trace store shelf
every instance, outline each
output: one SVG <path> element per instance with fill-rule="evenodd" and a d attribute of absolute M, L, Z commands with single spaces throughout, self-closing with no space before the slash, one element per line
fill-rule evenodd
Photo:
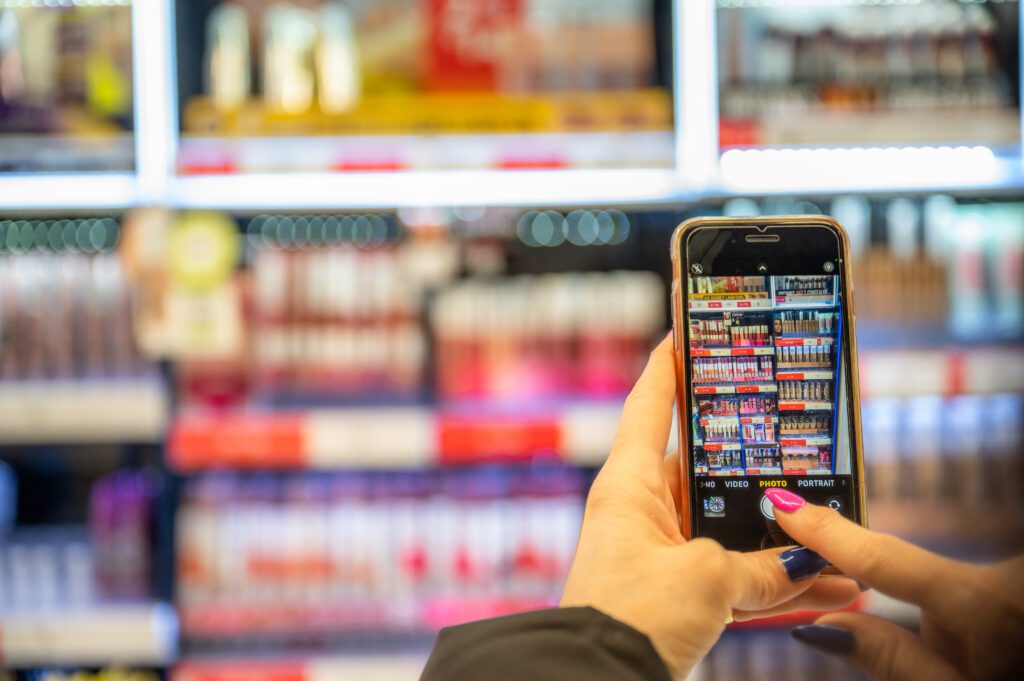
<path fill-rule="evenodd" d="M 398 653 L 382 655 L 363 655 L 299 658 L 247 657 L 199 659 L 188 658 L 173 667 L 169 674 L 170 681 L 249 681 L 256 678 L 262 681 L 417 681 L 427 658 L 427 652 L 418 653 Z"/>
<path fill-rule="evenodd" d="M 286 469 L 360 467 L 387 469 L 421 467 L 432 465 L 529 459 L 539 456 L 590 465 L 603 461 L 612 444 L 621 408 L 620 402 L 568 404 L 541 415 L 527 413 L 439 412 L 423 407 L 349 409 L 345 408 L 283 412 L 257 412 L 222 415 L 182 414 L 171 426 L 168 444 L 169 462 L 180 471 L 191 472 L 220 467 Z"/>
<path fill-rule="evenodd" d="M 140 380 L 22 381 L 0 382 L 0 444 L 136 442 L 160 442 L 166 423 L 168 407 L 167 396 L 160 380 L 153 378 Z"/>
<path fill-rule="evenodd" d="M 831 437 L 822 435 L 820 436 L 812 436 L 780 436 L 780 440 L 779 444 L 784 447 L 789 446 L 822 446 L 831 445 L 832 441 Z"/>
<path fill-rule="evenodd" d="M 779 402 L 779 411 L 832 411 L 832 403 L 828 401 L 789 400 L 783 400 Z"/>
<path fill-rule="evenodd" d="M 828 370 L 817 370 L 813 369 L 805 370 L 801 370 L 782 369 L 776 371 L 776 379 L 780 381 L 787 380 L 831 380 L 833 377 L 833 372 Z"/>
<path fill-rule="evenodd" d="M 155 666 L 166 664 L 177 655 L 177 619 L 173 607 L 162 602 L 133 605 L 113 605 L 90 608 L 63 610 L 35 610 L 24 612 L 0 612 L 0 657 L 5 667 L 52 666 L 103 666 L 113 664 L 148 665 Z"/>
<path fill-rule="evenodd" d="M 862 396 L 906 396 L 928 394 L 947 396 L 966 394 L 1024 393 L 1024 353 L 1020 347 L 994 347 L 973 347 L 968 350 L 910 350 L 862 352 L 859 359 Z"/>
<path fill-rule="evenodd" d="M 166 203 L 174 207 L 234 209 L 247 211 L 301 209 L 418 207 L 476 205 L 575 205 L 630 204 L 671 201 L 680 196 L 673 171 L 669 169 L 577 169 L 570 170 L 477 170 L 317 173 L 269 173 L 237 175 L 226 174 L 176 178 L 170 181 Z"/>
<path fill-rule="evenodd" d="M 808 337 L 791 338 L 781 337 L 777 337 L 775 340 L 776 347 L 800 347 L 813 346 L 830 345 L 834 344 L 835 339 L 831 336 L 812 336 Z"/>
<path fill-rule="evenodd" d="M 778 423 L 778 416 L 773 415 L 769 416 L 740 416 L 740 424 L 761 424 Z"/>
<path fill-rule="evenodd" d="M 168 441 L 169 460 L 178 470 L 189 472 L 219 467 L 284 469 L 362 467 L 390 469 L 488 461 L 526 460 L 540 456 L 592 466 L 603 461 L 613 441 L 622 403 L 620 401 L 572 402 L 539 410 L 438 410 L 424 406 L 265 411 L 213 414 L 183 412 L 174 419 Z M 1024 356 L 1013 349 L 980 349 L 960 352 L 926 351 L 865 352 L 860 357 L 862 390 L 864 397 L 1011 393 L 1024 391 Z M 777 393 L 776 384 L 721 384 L 695 386 L 696 394 Z M 778 405 L 781 412 L 832 410 L 830 400 L 781 400 Z M 778 416 L 739 416 L 740 423 L 777 423 Z M 822 378 L 804 371 L 808 379 Z M 0 419 L 10 418 L 0 409 Z"/>
<path fill-rule="evenodd" d="M 764 298 L 743 298 L 714 300 L 702 299 L 691 299 L 688 304 L 688 309 L 692 312 L 700 312 L 730 310 L 759 310 L 772 308 L 772 301 L 766 297 Z"/>
<path fill-rule="evenodd" d="M 0 211 L 18 211 L 76 209 L 114 209 L 130 207 L 139 204 L 138 186 L 133 173 L 97 173 L 39 174 L 0 174 Z"/>
<path fill-rule="evenodd" d="M 668 169 L 673 165 L 672 148 L 673 136 L 670 131 L 624 131 L 618 132 L 579 132 L 518 134 L 352 135 L 266 136 L 184 137 L 179 146 L 178 169 L 182 176 L 229 174 L 245 177 L 252 173 L 333 173 L 397 171 L 410 172 L 516 170 L 576 170 L 609 168 Z M 473 106 L 472 100 L 458 104 L 460 114 Z M 413 99 L 401 105 L 413 108 L 418 103 Z M 494 106 L 491 96 L 486 96 L 484 106 Z"/>
<path fill-rule="evenodd" d="M 740 348 L 691 348 L 690 353 L 690 357 L 710 357 L 741 356 L 770 355 L 774 353 L 774 347 L 742 347 Z"/>
<path fill-rule="evenodd" d="M 778 387 L 775 383 L 769 384 L 748 384 L 738 383 L 738 384 L 694 385 L 694 393 L 698 395 L 733 394 L 773 393 L 778 391 Z"/>
<path fill-rule="evenodd" d="M 705 451 L 739 451 L 742 445 L 738 442 L 728 442 L 724 443 L 718 442 L 705 442 L 703 446 Z"/>

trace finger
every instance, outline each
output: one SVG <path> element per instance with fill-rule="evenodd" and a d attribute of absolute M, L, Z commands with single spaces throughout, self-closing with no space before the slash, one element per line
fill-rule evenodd
<path fill-rule="evenodd" d="M 677 517 L 681 514 L 681 476 L 679 452 L 677 450 L 672 453 L 665 456 L 663 463 L 666 483 L 675 505 Z"/>
<path fill-rule="evenodd" d="M 846 607 L 853 603 L 861 593 L 859 586 L 855 581 L 844 577 L 832 576 L 821 576 L 813 580 L 812 586 L 797 596 L 774 607 L 759 611 L 735 610 L 733 614 L 734 620 L 742 622 L 800 611 L 818 611 L 833 610 Z"/>
<path fill-rule="evenodd" d="M 777 548 L 748 553 L 729 552 L 732 562 L 732 569 L 730 574 L 732 600 L 730 604 L 734 610 L 751 611 L 767 610 L 793 599 L 811 588 L 814 584 L 814 580 L 808 578 L 815 576 L 824 566 L 823 562 L 817 566 L 811 566 L 809 570 L 794 579 L 786 569 L 784 561 L 792 552 L 791 548 Z"/>
<path fill-rule="evenodd" d="M 818 619 L 814 625 L 793 629 L 793 636 L 799 641 L 824 652 L 840 656 L 850 664 L 881 681 L 908 681 L 922 679 L 933 681 L 959 681 L 964 678 L 959 672 L 926 646 L 922 640 L 910 632 L 884 619 L 858 613 L 831 613 Z"/>
<path fill-rule="evenodd" d="M 626 400 L 610 458 L 633 455 L 638 452 L 644 455 L 657 451 L 661 456 L 665 452 L 672 421 L 672 408 L 675 397 L 675 357 L 670 338 L 665 338 L 653 351 L 643 372 Z"/>
<path fill-rule="evenodd" d="M 956 617 L 961 599 L 955 591 L 966 583 L 961 565 L 891 536 L 873 532 L 848 520 L 829 508 L 808 504 L 799 496 L 785 490 L 774 489 L 765 492 L 776 508 L 775 519 L 790 537 L 823 556 L 847 575 L 898 599 L 929 608 L 942 615 L 951 614 Z"/>

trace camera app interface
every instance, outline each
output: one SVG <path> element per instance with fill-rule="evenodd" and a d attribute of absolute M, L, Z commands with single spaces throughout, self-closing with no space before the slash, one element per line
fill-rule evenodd
<path fill-rule="evenodd" d="M 784 487 L 853 518 L 853 492 L 845 380 L 842 364 L 843 319 L 838 275 L 734 276 L 692 276 L 688 277 L 689 370 L 692 413 L 691 436 L 693 471 L 697 499 L 696 518 L 700 534 L 715 538 L 729 549 L 750 550 L 792 543 L 775 522 L 773 509 L 762 496 L 767 487 Z"/>

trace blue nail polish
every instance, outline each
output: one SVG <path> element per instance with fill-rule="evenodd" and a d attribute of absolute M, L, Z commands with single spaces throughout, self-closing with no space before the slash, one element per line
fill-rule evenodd
<path fill-rule="evenodd" d="M 815 552 L 803 547 L 795 547 L 780 554 L 779 558 L 791 581 L 799 581 L 815 575 L 828 565 L 828 561 Z"/>
<path fill-rule="evenodd" d="M 838 627 L 823 625 L 807 625 L 793 628 L 790 633 L 794 639 L 811 647 L 832 654 L 847 654 L 852 653 L 855 647 L 855 638 L 850 631 Z"/>

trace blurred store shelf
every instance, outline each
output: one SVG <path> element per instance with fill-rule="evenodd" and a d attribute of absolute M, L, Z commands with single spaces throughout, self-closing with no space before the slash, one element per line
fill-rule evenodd
<path fill-rule="evenodd" d="M 618 132 L 590 132 L 476 135 L 471 134 L 418 136 L 413 135 L 275 136 L 185 137 L 179 151 L 178 168 L 182 175 L 312 172 L 495 170 L 636 168 L 667 169 L 673 166 L 673 139 L 671 131 L 622 131 Z"/>
<path fill-rule="evenodd" d="M 524 169 L 515 171 L 489 170 L 411 171 L 393 172 L 256 173 L 241 175 L 208 175 L 178 178 L 171 181 L 167 203 L 174 206 L 252 210 L 282 210 L 287 209 L 400 207 L 404 206 L 629 204 L 672 201 L 679 196 L 674 171 L 666 169 L 601 169 L 551 170 Z"/>
<path fill-rule="evenodd" d="M 174 420 L 168 440 L 168 455 L 172 465 L 185 472 L 225 467 L 286 469 L 365 467 L 383 469 L 408 469 L 440 464 L 458 464 L 489 461 L 529 460 L 536 457 L 559 458 L 584 465 L 600 464 L 612 443 L 621 405 L 617 403 L 580 403 L 539 413 L 437 412 L 424 406 L 364 409 L 328 409 L 282 412 L 256 412 L 224 415 L 184 414 Z"/>
<path fill-rule="evenodd" d="M 862 397 L 929 395 L 951 396 L 966 394 L 990 394 L 1024 391 L 1024 355 L 1019 347 L 1006 347 L 958 349 L 954 348 L 945 349 L 913 350 L 909 349 L 861 352 L 859 358 Z"/>
<path fill-rule="evenodd" d="M 180 414 L 172 424 L 168 447 L 170 461 L 182 472 L 224 467 L 289 469 L 363 467 L 393 469 L 489 461 L 528 460 L 537 457 L 555 458 L 583 465 L 600 465 L 613 442 L 621 402 L 573 402 L 541 411 L 436 410 L 428 407 L 352 408 L 210 414 L 198 412 Z M 862 388 L 865 397 L 948 396 L 1024 392 L 1024 360 L 1017 348 L 870 352 L 860 356 Z"/>
<path fill-rule="evenodd" d="M 168 399 L 161 382 L 154 378 L 146 380 L 62 381 L 16 381 L 0 382 L 0 444 L 47 443 L 159 442 L 163 434 L 167 416 Z"/>
<path fill-rule="evenodd" d="M 247 681 L 258 678 L 263 681 L 415 681 L 419 677 L 426 660 L 427 654 L 406 653 L 385 655 L 359 655 L 284 659 L 252 657 L 242 658 L 186 659 L 172 668 L 169 675 L 170 681 Z"/>
<path fill-rule="evenodd" d="M 164 665 L 177 656 L 177 618 L 173 607 L 162 602 L 130 605 L 110 605 L 77 609 L 36 609 L 24 612 L 0 612 L 0 657 L 6 667 L 127 664 L 140 665 Z"/>

